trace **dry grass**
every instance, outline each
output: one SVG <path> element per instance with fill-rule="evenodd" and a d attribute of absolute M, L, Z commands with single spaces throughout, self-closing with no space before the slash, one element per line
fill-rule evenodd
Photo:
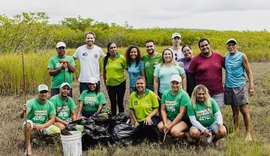
<path fill-rule="evenodd" d="M 253 143 L 247 143 L 243 141 L 245 133 L 242 118 L 241 120 L 242 134 L 238 137 L 231 133 L 226 140 L 222 140 L 217 148 L 209 147 L 198 147 L 183 145 L 176 145 L 168 138 L 165 144 L 161 145 L 154 143 L 148 143 L 144 142 L 138 146 L 119 147 L 115 145 L 110 145 L 106 147 L 102 146 L 98 146 L 94 149 L 82 152 L 85 155 L 111 155 L 115 156 L 122 155 L 131 155 L 129 156 L 138 155 L 269 155 L 270 151 L 270 138 L 269 140 L 270 132 L 270 107 L 269 103 L 270 99 L 269 95 L 270 91 L 270 67 L 269 69 L 270 63 L 252 63 L 251 65 L 254 73 L 256 90 L 256 96 L 250 98 L 250 107 L 252 123 L 252 129 L 254 141 Z M 0 119 L 2 120 L 0 124 L 1 128 L 0 133 L 0 144 L 1 146 L 0 155 L 23 155 L 23 131 L 19 129 L 22 122 L 18 115 L 22 106 L 22 98 L 15 96 L 0 96 L 1 99 L 0 104 Z M 62 155 L 61 143 L 57 143 L 53 145 L 41 145 L 33 148 L 34 155 Z M 226 106 L 222 111 L 225 122 L 229 129 L 232 130 L 232 114 L 229 106 Z M 78 82 L 74 82 L 74 98 L 78 99 Z M 129 92 L 127 89 L 125 99 L 126 112 L 128 112 L 128 96 Z M 31 99 L 35 95 L 28 95 L 26 99 Z M 106 91 L 105 93 L 108 98 Z M 103 92 L 104 88 L 102 88 Z"/>

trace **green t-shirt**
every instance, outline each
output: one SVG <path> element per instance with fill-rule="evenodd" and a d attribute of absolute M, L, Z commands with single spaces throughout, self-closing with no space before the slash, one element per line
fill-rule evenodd
<path fill-rule="evenodd" d="M 137 92 L 133 92 L 130 96 L 130 100 L 129 107 L 130 109 L 134 110 L 135 114 L 136 119 L 137 117 L 138 122 L 140 122 L 144 121 L 147 116 L 152 113 L 153 109 L 160 107 L 156 96 L 154 92 L 150 90 L 146 89 L 146 93 L 145 93 L 144 97 L 140 98 L 139 99 L 138 94 Z"/>
<path fill-rule="evenodd" d="M 125 57 L 119 54 L 117 54 L 117 57 L 113 60 L 112 61 L 109 57 L 106 66 L 106 85 L 109 86 L 116 86 L 120 84 L 124 81 L 125 81 L 125 69 L 127 69 L 127 65 Z"/>
<path fill-rule="evenodd" d="M 64 73 L 65 71 L 66 76 L 66 82 L 68 82 L 72 87 L 72 73 L 68 71 L 68 67 L 67 67 L 64 72 L 63 70 L 58 74 L 54 76 L 52 76 L 51 88 L 57 88 L 57 90 L 64 81 Z M 72 56 L 69 56 L 65 55 L 64 57 L 60 58 L 59 56 L 55 56 L 51 58 L 50 59 L 48 65 L 48 69 L 50 68 L 54 70 L 61 67 L 61 63 L 60 65 L 59 60 L 68 60 L 68 61 L 71 65 L 75 66 L 75 62 Z"/>
<path fill-rule="evenodd" d="M 80 96 L 79 99 L 81 101 L 83 101 L 83 106 L 82 110 L 84 111 L 91 112 L 95 112 L 98 110 L 98 106 L 101 105 L 99 104 L 106 105 L 107 102 L 106 101 L 104 94 L 101 92 L 100 91 L 97 95 L 96 93 L 91 91 L 92 92 L 87 93 L 88 91 L 89 90 L 84 90 Z"/>
<path fill-rule="evenodd" d="M 181 90 L 176 93 L 178 94 L 172 95 L 172 90 L 169 90 L 165 92 L 162 96 L 161 104 L 165 104 L 166 108 L 167 116 L 172 122 L 180 112 L 180 107 L 182 106 L 186 106 L 187 108 L 190 104 L 190 99 L 188 94 L 182 89 Z M 187 112 L 182 119 L 182 120 L 187 121 L 188 119 Z"/>
<path fill-rule="evenodd" d="M 215 117 L 214 119 L 214 114 L 219 111 L 219 108 L 215 100 L 211 98 L 211 106 L 209 107 L 204 104 L 196 103 L 196 107 L 194 109 L 192 105 L 191 104 L 188 108 L 187 114 L 188 112 L 188 116 L 195 116 L 197 121 L 201 123 L 204 127 L 208 127 L 216 121 Z M 206 109 L 207 107 L 207 111 Z"/>
<path fill-rule="evenodd" d="M 55 109 L 56 107 L 56 112 L 58 112 L 57 117 L 63 120 L 66 120 L 71 117 L 71 111 L 77 108 L 76 107 L 74 100 L 70 97 L 66 97 L 68 98 L 64 100 L 62 100 L 59 94 L 56 95 L 50 98 L 50 100 L 54 105 Z"/>
<path fill-rule="evenodd" d="M 27 101 L 27 106 L 28 112 L 27 119 L 32 121 L 33 123 L 42 124 L 46 123 L 49 119 L 49 117 L 50 117 L 56 114 L 54 105 L 53 104 L 53 103 L 48 100 L 47 99 L 45 104 L 42 104 L 38 102 L 38 98 L 34 98 L 34 99 Z"/>
<path fill-rule="evenodd" d="M 160 53 L 157 53 L 155 57 L 153 58 L 150 57 L 149 54 L 145 54 L 142 58 L 142 59 L 144 63 L 144 68 L 146 80 L 146 84 L 150 86 L 153 86 L 154 80 L 154 75 L 153 77 L 155 66 L 160 63 L 161 63 L 162 59 L 162 57 Z"/>

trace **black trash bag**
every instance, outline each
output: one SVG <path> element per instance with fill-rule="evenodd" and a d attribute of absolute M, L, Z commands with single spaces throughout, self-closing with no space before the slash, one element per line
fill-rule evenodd
<path fill-rule="evenodd" d="M 136 130 L 136 126 L 134 126 L 130 124 L 122 123 L 124 124 L 117 124 L 114 128 L 112 136 L 112 138 L 114 142 L 115 143 L 119 145 L 126 145 L 124 146 L 132 144 L 134 140 L 134 134 Z"/>
<path fill-rule="evenodd" d="M 131 118 L 130 117 L 129 115 L 123 114 L 119 114 L 114 116 L 111 118 L 111 119 L 114 124 L 115 125 L 123 123 L 129 123 Z"/>

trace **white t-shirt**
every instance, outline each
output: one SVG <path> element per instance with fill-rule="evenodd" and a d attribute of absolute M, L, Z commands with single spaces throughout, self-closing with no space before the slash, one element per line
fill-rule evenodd
<path fill-rule="evenodd" d="M 104 57 L 105 55 L 102 49 L 99 47 L 95 45 L 94 46 L 92 49 L 87 49 L 86 45 L 83 45 L 76 49 L 75 53 L 74 53 L 73 57 L 79 59 L 80 61 L 80 75 L 78 80 L 81 82 L 85 83 L 89 82 L 89 78 L 92 77 L 96 77 L 99 81 L 100 79 L 100 72 L 99 63 L 99 59 Z"/>
<path fill-rule="evenodd" d="M 171 49 L 173 53 L 173 59 L 176 61 L 180 59 L 180 58 L 184 58 L 184 56 L 181 49 L 177 50 L 173 50 L 174 49 L 170 48 Z"/>

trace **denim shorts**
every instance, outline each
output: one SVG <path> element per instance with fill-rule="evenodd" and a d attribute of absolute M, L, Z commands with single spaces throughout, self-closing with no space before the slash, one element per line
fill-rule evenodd
<path fill-rule="evenodd" d="M 216 122 L 215 122 L 208 127 L 206 127 L 209 131 L 213 132 L 217 131 L 218 127 L 218 123 Z M 193 126 L 192 125 L 190 129 L 195 128 L 199 129 L 197 127 Z M 203 133 L 202 131 L 201 133 Z"/>

